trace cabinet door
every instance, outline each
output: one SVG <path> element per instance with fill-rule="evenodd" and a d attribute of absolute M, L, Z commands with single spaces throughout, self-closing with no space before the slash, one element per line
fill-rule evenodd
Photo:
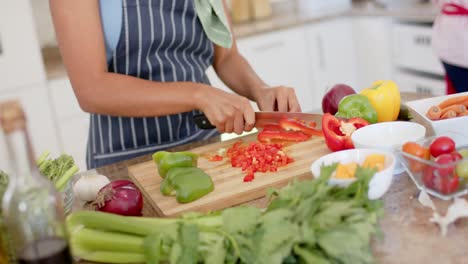
<path fill-rule="evenodd" d="M 30 85 L 45 81 L 45 74 L 40 51 L 40 47 L 35 30 L 30 1 L 24 0 L 15 0 L 13 1 L 2 1 L 0 13 L 0 90 L 13 90 L 19 87 L 25 88 Z"/>
<path fill-rule="evenodd" d="M 63 152 L 73 156 L 77 165 L 83 170 L 86 169 L 86 149 L 89 125 L 89 115 L 81 110 L 68 78 L 64 78 L 60 79 L 56 79 L 49 82 L 49 88 L 55 111 L 55 114 L 57 121 L 58 132 Z"/>
<path fill-rule="evenodd" d="M 374 81 L 379 80 L 392 79 L 392 69 L 393 67 L 391 57 L 392 44 L 391 37 L 391 21 L 389 18 L 367 17 L 359 17 L 357 18 L 353 18 L 353 33 L 355 38 L 354 40 L 356 51 L 356 56 L 357 60 L 355 66 L 357 70 L 357 83 L 356 90 L 360 90 L 369 87 Z"/>
<path fill-rule="evenodd" d="M 72 117 L 65 119 L 59 120 L 59 132 L 64 152 L 74 157 L 75 162 L 81 171 L 86 169 L 86 152 L 88 136 L 89 124 L 89 118 L 87 114 L 83 113 L 83 114 Z"/>
<path fill-rule="evenodd" d="M 393 54 L 396 66 L 423 72 L 431 73 L 439 75 L 444 75 L 444 70 L 442 64 L 433 50 L 432 43 L 432 25 L 408 24 L 400 24 L 398 23 L 393 26 L 393 39 L 394 43 Z"/>
<path fill-rule="evenodd" d="M 416 93 L 427 96 L 441 96 L 446 94 L 446 85 L 444 80 L 440 78 L 440 79 L 435 78 L 424 75 L 417 75 L 413 73 L 404 72 L 399 70 L 395 75 L 395 80 L 399 85 L 401 92 L 411 92 Z"/>
<path fill-rule="evenodd" d="M 320 106 L 321 100 L 326 91 L 336 84 L 341 83 L 347 84 L 356 89 L 357 83 L 357 78 L 355 50 L 353 31 L 351 20 L 347 19 L 336 19 L 327 21 L 317 24 L 311 25 L 307 27 L 307 42 L 309 53 L 309 72 L 313 79 L 314 86 L 313 91 L 314 104 Z"/>
<path fill-rule="evenodd" d="M 272 86 L 284 85 L 295 88 L 297 96 L 304 112 L 314 108 L 312 94 L 308 79 L 306 66 L 306 49 L 304 31 L 302 27 L 283 31 L 277 31 L 252 37 L 241 39 L 237 42 L 240 51 L 248 61 L 259 76 L 268 84 Z"/>
<path fill-rule="evenodd" d="M 38 156 L 44 151 L 50 151 L 52 155 L 56 155 L 60 154 L 60 147 L 56 131 L 56 124 L 52 114 L 52 110 L 45 85 L 42 85 L 7 93 L 5 92 L 0 95 L 0 101 L 19 99 L 26 113 L 28 129 L 36 156 Z M 3 133 L 0 133 L 0 169 L 9 170 L 6 151 Z"/>

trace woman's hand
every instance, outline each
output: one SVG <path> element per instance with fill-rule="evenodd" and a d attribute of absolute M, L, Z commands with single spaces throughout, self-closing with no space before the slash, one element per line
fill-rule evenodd
<path fill-rule="evenodd" d="M 294 89 L 289 87 L 283 86 L 278 86 L 276 87 L 270 87 L 272 88 L 265 87 L 259 88 L 256 92 L 256 101 L 258 106 L 261 111 L 268 111 L 291 112 L 301 112 L 301 108 L 295 93 Z"/>
<path fill-rule="evenodd" d="M 255 113 L 248 99 L 242 96 L 225 92 L 219 89 L 207 86 L 205 86 L 197 92 L 195 97 L 196 99 L 197 108 L 203 112 L 213 126 L 215 126 L 220 133 L 230 133 L 234 132 L 237 134 L 241 134 L 245 131 L 250 131 L 253 129 L 255 122 Z"/>

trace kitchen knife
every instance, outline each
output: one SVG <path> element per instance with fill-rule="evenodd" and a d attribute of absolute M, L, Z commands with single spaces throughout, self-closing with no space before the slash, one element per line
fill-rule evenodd
<path fill-rule="evenodd" d="M 307 124 L 311 122 L 315 122 L 320 129 L 323 115 L 324 114 L 310 113 L 286 112 L 255 112 L 255 127 L 258 129 L 264 128 L 263 127 L 268 124 L 278 124 L 280 120 L 284 118 L 291 119 L 297 119 L 303 121 Z M 211 129 L 215 128 L 209 121 L 207 117 L 203 114 L 199 114 L 192 117 L 197 126 L 202 129 Z"/>

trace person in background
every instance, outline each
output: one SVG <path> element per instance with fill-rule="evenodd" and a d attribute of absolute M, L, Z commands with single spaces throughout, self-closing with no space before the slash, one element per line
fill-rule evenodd
<path fill-rule="evenodd" d="M 441 12 L 437 17 L 434 23 L 433 30 L 433 45 L 436 52 L 443 64 L 446 74 L 447 90 L 447 94 L 466 92 L 468 91 L 468 0 L 434 0 L 435 4 L 440 8 Z"/>
<path fill-rule="evenodd" d="M 84 1 L 50 0 L 51 11 L 59 47 L 75 94 L 82 109 L 91 113 L 87 152 L 87 165 L 89 169 L 101 166 L 183 144 L 209 138 L 223 132 L 240 134 L 253 128 L 255 121 L 254 111 L 248 100 L 256 102 L 260 110 L 266 111 L 301 112 L 294 89 L 283 86 L 271 87 L 261 80 L 237 49 L 235 40 L 232 36 L 223 0 L 88 0 Z M 210 85 L 205 72 L 209 66 L 213 66 L 219 78 L 236 93 L 227 93 Z M 212 124 L 216 126 L 217 130 L 201 130 L 194 124 L 193 117 L 201 111 L 204 113 Z"/>

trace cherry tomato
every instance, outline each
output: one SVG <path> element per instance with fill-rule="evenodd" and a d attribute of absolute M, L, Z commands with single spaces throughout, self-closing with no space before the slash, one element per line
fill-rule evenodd
<path fill-rule="evenodd" d="M 450 154 L 452 157 L 454 161 L 462 160 L 463 158 L 463 157 L 459 152 L 455 151 Z"/>
<path fill-rule="evenodd" d="M 408 142 L 403 145 L 402 149 L 404 152 L 416 157 L 427 160 L 431 159 L 430 158 L 430 154 L 429 149 L 425 148 L 422 146 L 414 142 Z M 408 158 L 408 160 L 410 167 L 411 171 L 416 172 L 416 173 L 421 172 L 424 168 L 426 164 L 422 162 L 412 159 Z"/>
<path fill-rule="evenodd" d="M 453 175 L 455 167 L 455 164 L 449 165 L 446 164 L 449 164 L 454 163 L 455 160 L 452 154 L 443 154 L 439 156 L 435 159 L 436 164 L 437 163 L 443 165 L 448 165 L 446 166 L 448 167 L 442 167 L 437 169 L 438 172 L 440 176 L 444 177 L 448 177 Z"/>
<path fill-rule="evenodd" d="M 451 153 L 455 151 L 455 143 L 451 138 L 444 136 L 435 139 L 431 144 L 429 150 L 430 148 L 430 154 L 435 158 L 443 154 Z"/>
<path fill-rule="evenodd" d="M 454 159 L 451 154 L 442 154 L 434 160 L 441 165 L 449 164 L 453 164 L 442 168 L 437 167 L 427 166 L 424 170 L 422 179 L 425 186 L 429 188 L 439 192 L 443 194 L 449 194 L 457 191 L 459 184 L 459 177 L 454 173 L 455 167 L 453 163 Z"/>

